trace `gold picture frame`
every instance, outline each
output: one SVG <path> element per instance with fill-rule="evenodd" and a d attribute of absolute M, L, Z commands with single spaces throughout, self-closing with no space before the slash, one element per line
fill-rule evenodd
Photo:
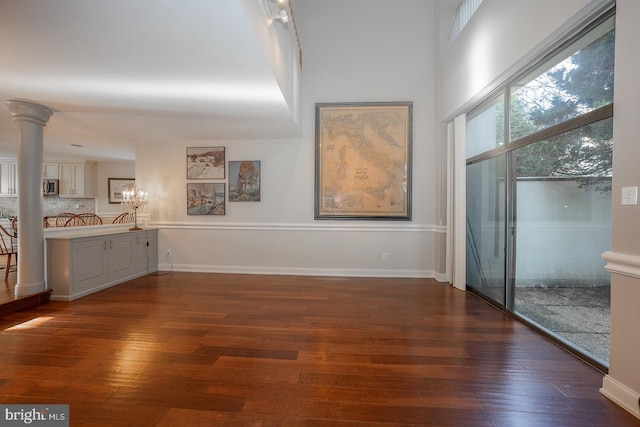
<path fill-rule="evenodd" d="M 315 219 L 398 220 L 411 220 L 412 106 L 412 102 L 373 102 L 369 103 L 316 103 Z"/>

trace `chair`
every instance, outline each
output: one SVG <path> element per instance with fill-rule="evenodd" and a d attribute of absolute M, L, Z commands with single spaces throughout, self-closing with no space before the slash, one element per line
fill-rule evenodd
<path fill-rule="evenodd" d="M 64 227 L 67 221 L 71 218 L 77 214 L 66 212 L 64 213 L 60 213 L 60 214 L 56 216 L 56 220 L 55 223 L 56 227 Z"/>
<path fill-rule="evenodd" d="M 11 227 L 13 231 L 13 235 L 14 233 L 17 237 L 18 226 L 17 221 L 18 221 L 18 217 L 16 216 L 14 216 L 11 221 Z"/>
<path fill-rule="evenodd" d="M 134 214 L 131 212 L 124 212 L 120 214 L 113 220 L 112 224 L 115 224 L 130 223 L 134 222 Z"/>
<path fill-rule="evenodd" d="M 18 227 L 18 218 L 16 215 L 11 221 L 11 227 L 15 236 L 12 237 L 17 237 Z M 47 217 L 43 217 L 43 228 L 49 228 L 50 226 L 49 222 Z"/>
<path fill-rule="evenodd" d="M 0 255 L 4 255 L 8 258 L 6 259 L 5 274 L 5 281 L 7 281 L 9 273 L 12 272 L 17 271 L 17 258 L 18 254 L 17 249 L 13 244 L 12 239 L 17 237 L 17 234 L 13 234 L 0 224 Z M 15 255 L 15 264 L 12 265 L 11 263 L 13 255 Z M 9 241 L 7 244 L 7 239 Z"/>
<path fill-rule="evenodd" d="M 83 226 L 87 225 L 86 224 L 83 218 L 79 215 L 73 215 L 72 217 L 68 218 L 66 222 L 64 223 L 63 227 Z"/>
<path fill-rule="evenodd" d="M 91 225 L 102 225 L 103 223 L 102 218 L 99 216 L 95 214 L 91 213 L 82 213 L 77 215 L 78 216 L 82 218 L 85 223 L 84 225 L 90 226 Z"/>

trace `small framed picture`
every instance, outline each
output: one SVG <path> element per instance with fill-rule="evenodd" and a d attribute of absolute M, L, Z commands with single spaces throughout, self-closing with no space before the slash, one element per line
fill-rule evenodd
<path fill-rule="evenodd" d="M 225 183 L 187 183 L 187 215 L 225 215 Z"/>
<path fill-rule="evenodd" d="M 225 179 L 225 147 L 186 147 L 187 179 Z"/>
<path fill-rule="evenodd" d="M 108 182 L 109 204 L 115 204 L 123 202 L 123 192 L 127 190 L 132 190 L 135 186 L 135 179 L 131 178 L 108 178 Z"/>
<path fill-rule="evenodd" d="M 229 161 L 229 202 L 247 202 L 260 201 L 260 194 L 261 168 L 260 161 Z"/>

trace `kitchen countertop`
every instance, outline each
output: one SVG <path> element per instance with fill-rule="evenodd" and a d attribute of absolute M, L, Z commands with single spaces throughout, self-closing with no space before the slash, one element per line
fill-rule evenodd
<path fill-rule="evenodd" d="M 45 228 L 44 235 L 45 239 L 69 239 L 81 237 L 86 237 L 103 236 L 115 234 L 119 234 L 125 232 L 129 232 L 133 224 L 128 223 L 124 224 L 108 224 L 93 226 L 61 227 Z M 156 230 L 156 229 L 146 228 L 138 231 Z"/>

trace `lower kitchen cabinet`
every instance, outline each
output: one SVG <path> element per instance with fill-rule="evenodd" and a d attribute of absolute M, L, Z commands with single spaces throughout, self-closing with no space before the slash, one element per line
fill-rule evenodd
<path fill-rule="evenodd" d="M 46 238 L 47 264 L 47 287 L 53 291 L 50 299 L 69 301 L 158 270 L 158 243 L 157 230 L 142 230 L 62 237 Z"/>

